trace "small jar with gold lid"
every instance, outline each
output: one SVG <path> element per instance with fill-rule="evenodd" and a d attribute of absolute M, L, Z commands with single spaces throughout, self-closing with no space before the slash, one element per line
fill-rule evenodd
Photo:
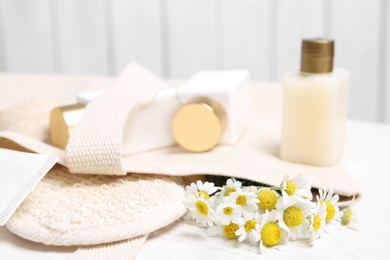
<path fill-rule="evenodd" d="M 285 75 L 283 79 L 283 112 L 281 146 L 280 155 L 282 159 L 294 162 L 323 166 L 333 166 L 338 162 L 342 154 L 344 145 L 345 125 L 347 113 L 347 106 L 349 82 L 349 73 L 346 69 L 333 68 L 334 51 L 335 49 L 333 39 L 313 38 L 311 39 L 303 39 L 301 53 L 301 66 L 300 70 L 293 71 Z"/>
<path fill-rule="evenodd" d="M 219 71 L 201 71 L 197 73 L 187 81 L 178 90 L 177 94 L 183 105 L 175 114 L 172 120 L 172 133 L 177 143 L 186 150 L 194 152 L 203 152 L 211 149 L 218 144 L 235 144 L 239 139 L 250 122 L 251 118 L 251 100 L 248 92 L 249 72 L 245 70 L 223 70 Z"/>

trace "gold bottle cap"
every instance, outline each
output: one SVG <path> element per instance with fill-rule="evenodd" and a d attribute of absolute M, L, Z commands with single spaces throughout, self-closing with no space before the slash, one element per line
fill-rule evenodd
<path fill-rule="evenodd" d="M 71 131 L 75 124 L 79 122 L 84 114 L 85 110 L 85 104 L 72 104 L 74 105 L 69 105 L 55 108 L 51 111 L 50 118 L 49 131 L 51 142 L 54 146 L 64 149 L 66 148 L 67 144 Z"/>
<path fill-rule="evenodd" d="M 327 73 L 332 72 L 333 68 L 334 46 L 334 41 L 330 39 L 314 38 L 310 39 L 303 39 L 302 43 L 301 58 L 301 71 L 309 73 Z"/>
<path fill-rule="evenodd" d="M 204 97 L 200 97 L 190 101 L 177 111 L 172 121 L 172 131 L 177 143 L 185 149 L 192 152 L 202 152 L 210 150 L 217 144 L 227 125 L 227 119 L 226 114 L 221 104 L 210 98 Z"/>

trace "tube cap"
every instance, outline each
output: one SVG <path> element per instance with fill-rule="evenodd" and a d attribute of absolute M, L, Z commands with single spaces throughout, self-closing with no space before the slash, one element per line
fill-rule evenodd
<path fill-rule="evenodd" d="M 79 122 L 84 114 L 85 110 L 85 104 L 75 104 L 64 106 L 54 108 L 51 112 L 50 117 L 49 131 L 51 143 L 55 146 L 64 149 L 66 148 L 67 144 L 71 131 L 75 124 Z"/>
<path fill-rule="evenodd" d="M 227 119 L 225 111 L 220 103 L 213 99 L 205 97 L 199 97 L 192 100 L 177 111 L 172 120 L 172 130 L 174 137 L 179 145 L 185 149 L 192 152 L 202 152 L 210 150 L 217 144 L 225 129 L 227 124 Z"/>
<path fill-rule="evenodd" d="M 332 72 L 333 68 L 334 46 L 334 41 L 330 39 L 314 38 L 309 39 L 303 39 L 302 43 L 301 58 L 301 71 L 309 73 L 327 73 Z"/>

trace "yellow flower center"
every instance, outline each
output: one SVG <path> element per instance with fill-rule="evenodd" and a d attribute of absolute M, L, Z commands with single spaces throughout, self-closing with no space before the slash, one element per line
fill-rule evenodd
<path fill-rule="evenodd" d="M 261 239 L 264 245 L 268 247 L 270 247 L 276 245 L 280 242 L 282 234 L 280 227 L 275 224 L 276 223 L 269 222 L 268 223 L 264 225 L 260 233 L 261 235 Z"/>
<path fill-rule="evenodd" d="M 200 191 L 199 190 L 198 195 L 200 198 L 202 194 L 207 201 L 210 197 L 208 193 L 204 191 Z"/>
<path fill-rule="evenodd" d="M 350 208 L 346 208 L 348 209 L 344 210 L 345 214 L 349 216 L 347 217 L 350 218 L 352 217 L 352 210 Z"/>
<path fill-rule="evenodd" d="M 235 234 L 235 232 L 239 229 L 239 225 L 236 224 L 232 222 L 231 221 L 229 225 L 224 225 L 223 227 L 223 231 L 226 237 L 230 239 L 234 239 L 238 237 Z"/>
<path fill-rule="evenodd" d="M 334 218 L 336 212 L 335 211 L 334 205 L 328 201 L 322 201 L 321 204 L 324 203 L 326 204 L 326 211 L 327 213 L 326 218 L 326 222 L 328 222 L 333 219 L 333 216 Z"/>
<path fill-rule="evenodd" d="M 224 214 L 227 215 L 231 215 L 233 212 L 233 208 L 231 207 L 225 207 L 223 210 Z"/>
<path fill-rule="evenodd" d="M 237 190 L 235 188 L 231 187 L 232 188 L 227 188 L 224 193 L 225 198 L 226 197 L 230 195 L 230 193 L 234 192 Z"/>
<path fill-rule="evenodd" d="M 303 220 L 303 216 L 302 212 L 300 208 L 294 206 L 290 206 L 285 210 L 283 215 L 283 219 L 285 223 L 288 227 L 295 227 L 299 226 L 302 222 Z"/>
<path fill-rule="evenodd" d="M 250 220 L 246 221 L 246 222 L 244 226 L 246 232 L 251 232 L 254 228 L 255 230 L 256 225 L 256 221 L 254 220 Z"/>
<path fill-rule="evenodd" d="M 236 204 L 242 206 L 246 206 L 247 204 L 246 199 L 247 201 L 247 199 L 245 195 L 239 195 L 236 200 Z"/>
<path fill-rule="evenodd" d="M 204 216 L 208 215 L 208 205 L 204 202 L 200 200 L 199 199 L 196 203 L 196 208 L 200 214 L 204 215 Z"/>
<path fill-rule="evenodd" d="M 313 223 L 313 228 L 315 231 L 319 230 L 319 229 L 321 226 L 321 222 L 322 220 L 320 216 L 318 215 L 317 214 L 314 218 Z"/>
<path fill-rule="evenodd" d="M 257 197 L 260 201 L 258 204 L 259 208 L 264 211 L 267 209 L 270 211 L 275 208 L 275 207 L 277 203 L 277 198 L 276 193 L 270 190 L 266 189 L 265 190 L 261 190 L 257 195 Z"/>
<path fill-rule="evenodd" d="M 350 223 L 350 219 L 352 215 L 352 210 L 349 208 L 345 209 L 344 208 L 343 213 L 344 213 L 341 219 L 342 224 L 345 225 L 349 225 Z"/>
<path fill-rule="evenodd" d="M 289 180 L 288 180 L 286 184 L 286 186 L 285 190 L 288 195 L 291 196 L 295 194 L 297 187 L 295 183 L 293 181 Z"/>

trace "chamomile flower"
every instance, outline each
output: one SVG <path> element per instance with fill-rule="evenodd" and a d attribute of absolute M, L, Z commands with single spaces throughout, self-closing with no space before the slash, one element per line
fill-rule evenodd
<path fill-rule="evenodd" d="M 299 238 L 303 238 L 307 236 L 308 229 L 310 225 L 309 219 L 312 214 L 312 205 L 310 201 L 306 201 L 305 203 L 295 199 L 290 199 L 286 204 L 284 200 L 279 200 L 276 206 L 276 219 L 279 221 L 279 225 L 283 228 L 289 231 L 289 238 L 294 241 Z"/>
<path fill-rule="evenodd" d="M 284 229 L 279 226 L 275 216 L 274 212 L 270 213 L 267 209 L 266 212 L 261 215 L 259 228 L 256 230 L 260 237 L 259 247 L 261 253 L 267 253 L 268 249 L 277 245 L 285 242 L 288 238 L 288 231 Z"/>
<path fill-rule="evenodd" d="M 225 225 L 220 225 L 211 227 L 208 229 L 208 233 L 214 235 L 218 235 L 226 237 L 228 239 L 236 239 L 239 237 L 234 233 L 239 229 L 239 225 L 233 222 L 231 222 Z"/>
<path fill-rule="evenodd" d="M 227 184 L 222 187 L 222 192 L 220 193 L 224 196 L 222 197 L 226 197 L 230 195 L 230 193 L 235 192 L 240 189 L 241 189 L 241 182 L 234 179 L 228 179 L 226 183 Z"/>
<path fill-rule="evenodd" d="M 241 208 L 240 206 L 233 202 L 229 200 L 224 200 L 227 202 L 222 202 L 221 204 L 217 206 L 216 211 L 216 220 L 217 222 L 222 224 L 223 225 L 228 225 L 230 222 L 237 223 L 240 221 L 242 213 Z"/>
<path fill-rule="evenodd" d="M 251 191 L 248 189 L 240 189 L 236 191 L 231 193 L 228 197 L 225 197 L 224 201 L 234 203 L 240 206 L 241 206 L 243 212 L 253 212 L 257 210 L 258 208 L 257 203 L 259 203 L 259 201 L 255 192 Z"/>
<path fill-rule="evenodd" d="M 191 216 L 196 222 L 196 223 L 201 224 L 204 226 L 213 226 L 214 222 L 213 224 L 212 215 L 214 214 L 213 210 L 210 205 L 210 201 L 205 198 L 203 194 L 202 195 L 194 199 L 186 200 L 184 201 L 184 205 L 189 209 Z"/>
<path fill-rule="evenodd" d="M 327 214 L 326 209 L 326 204 L 318 202 L 315 206 L 313 210 L 314 210 L 312 215 L 311 215 L 309 231 L 311 232 L 311 236 L 310 241 L 313 243 L 321 236 L 325 229 L 326 217 Z"/>
<path fill-rule="evenodd" d="M 201 183 L 203 182 L 199 180 L 195 183 L 191 183 L 191 185 L 186 187 L 187 193 L 187 194 L 191 195 L 192 194 L 196 197 L 200 197 L 202 194 L 207 201 L 209 199 L 211 194 L 215 193 L 218 189 L 217 187 L 214 187 L 214 183 L 209 182 Z"/>
<path fill-rule="evenodd" d="M 358 222 L 356 206 L 356 202 L 353 198 L 353 200 L 350 206 L 342 210 L 343 215 L 341 217 L 341 223 L 342 227 L 347 227 L 354 230 L 358 230 Z"/>
<path fill-rule="evenodd" d="M 259 216 L 258 212 L 254 213 L 248 212 L 243 213 L 243 217 L 239 223 L 239 228 L 236 232 L 235 230 L 235 234 L 238 238 L 238 241 L 241 242 L 245 240 L 249 240 L 253 243 L 259 241 L 259 232 L 257 231 L 260 227 L 259 222 Z"/>
<path fill-rule="evenodd" d="M 291 179 L 290 180 L 288 175 L 286 175 L 282 183 L 281 184 L 281 190 L 284 200 L 286 200 L 290 198 L 294 198 L 299 200 L 301 201 L 310 200 L 312 199 L 311 186 L 309 181 L 308 178 L 303 175 L 299 175 Z"/>
<path fill-rule="evenodd" d="M 260 211 L 263 213 L 267 210 L 270 211 L 274 209 L 278 201 L 278 196 L 276 192 L 268 188 L 260 188 L 257 194 L 257 198 L 259 201 L 258 206 Z"/>
<path fill-rule="evenodd" d="M 326 224 L 339 225 L 343 214 L 344 213 L 340 212 L 339 208 L 337 204 L 339 200 L 339 196 L 337 195 L 333 195 L 333 191 L 332 189 L 323 191 L 324 190 L 319 189 L 319 196 L 317 196 L 317 201 L 322 204 L 326 204 Z M 329 227 L 325 229 L 329 231 Z"/>

